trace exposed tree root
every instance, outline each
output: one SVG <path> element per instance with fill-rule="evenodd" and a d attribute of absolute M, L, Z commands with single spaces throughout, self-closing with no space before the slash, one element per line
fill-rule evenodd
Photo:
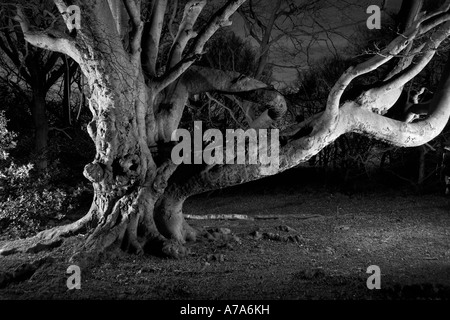
<path fill-rule="evenodd" d="M 288 214 L 272 215 L 258 215 L 250 216 L 242 214 L 217 214 L 197 215 L 185 214 L 184 217 L 185 219 L 198 220 L 252 220 L 250 221 L 257 220 L 270 220 L 290 218 L 293 219 L 308 219 L 319 218 L 323 217 L 322 215 L 314 214 L 286 215 Z"/>
<path fill-rule="evenodd" d="M 0 256 L 4 256 L 20 252 L 31 253 L 37 253 L 46 250 L 50 250 L 60 246 L 63 242 L 63 238 L 80 233 L 91 220 L 92 216 L 92 209 L 89 213 L 80 219 L 70 224 L 56 227 L 40 232 L 34 236 L 29 238 L 15 240 L 7 243 L 0 249 Z"/>
<path fill-rule="evenodd" d="M 191 227 L 185 220 L 182 210 L 183 201 L 163 196 L 157 203 L 155 207 L 155 222 L 158 229 L 161 233 L 164 236 L 168 239 L 175 240 L 181 244 L 183 244 L 187 241 L 195 241 L 198 233 L 198 231 Z"/>
<path fill-rule="evenodd" d="M 138 254 L 142 254 L 146 251 L 155 251 L 156 247 L 163 256 L 179 259 L 185 256 L 190 252 L 182 245 L 187 241 L 192 241 L 196 239 L 198 231 L 188 225 L 181 214 L 176 213 L 167 216 L 167 211 L 161 211 L 159 222 L 154 218 L 155 208 L 155 200 L 147 188 L 141 188 L 139 191 L 126 195 L 119 199 L 109 203 L 103 199 L 106 206 L 111 207 L 99 222 L 96 227 L 70 260 L 84 265 L 96 260 L 104 251 L 111 249 L 120 249 L 127 252 Z"/>
<path fill-rule="evenodd" d="M 65 237 L 73 236 L 83 231 L 88 223 L 95 223 L 95 227 L 86 235 L 86 239 L 80 247 L 75 248 L 75 254 L 70 258 L 70 262 L 76 262 L 82 265 L 91 264 L 107 250 L 121 249 L 127 252 L 138 254 L 144 254 L 144 248 L 148 249 L 154 244 L 166 256 L 178 259 L 187 255 L 189 251 L 182 245 L 187 241 L 195 241 L 198 231 L 188 225 L 181 214 L 172 215 L 167 219 L 163 218 L 158 229 L 153 216 L 154 212 L 154 202 L 146 189 L 142 188 L 138 191 L 123 196 L 119 199 L 97 195 L 88 214 L 79 220 L 73 223 L 43 231 L 32 237 L 9 242 L 1 248 L 0 255 L 7 255 L 21 252 L 36 253 L 46 250 L 50 250 L 60 246 L 63 242 Z"/>

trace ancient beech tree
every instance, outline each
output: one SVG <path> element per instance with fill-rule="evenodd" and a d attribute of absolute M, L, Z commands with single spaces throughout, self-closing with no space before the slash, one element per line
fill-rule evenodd
<path fill-rule="evenodd" d="M 119 246 L 123 249 L 141 253 L 145 245 L 153 240 L 163 240 L 163 252 L 175 256 L 184 255 L 184 241 L 196 239 L 196 231 L 187 224 L 182 215 L 183 202 L 191 195 L 214 189 L 239 184 L 283 171 L 304 162 L 345 133 L 356 132 L 399 146 L 410 147 L 424 144 L 438 135 L 447 123 L 450 113 L 450 61 L 444 71 L 440 85 L 431 101 L 419 109 L 427 109 L 427 118 L 412 122 L 389 119 L 385 115 L 398 99 L 404 85 L 424 69 L 450 34 L 450 2 L 446 3 L 434 12 L 417 14 L 406 30 L 391 41 L 388 46 L 367 60 L 348 69 L 330 90 L 324 111 L 280 132 L 279 168 L 273 171 L 263 164 L 229 164 L 205 166 L 182 179 L 169 179 L 177 169 L 170 156 L 171 135 L 178 126 L 189 96 L 210 91 L 242 95 L 266 106 L 266 110 L 248 126 L 256 129 L 267 128 L 274 125 L 286 112 L 286 105 L 282 96 L 264 83 L 235 73 L 199 67 L 194 64 L 203 54 L 204 45 L 219 28 L 230 25 L 230 17 L 246 0 L 229 0 L 204 25 L 194 29 L 195 21 L 206 4 L 205 0 L 188 1 L 184 9 L 184 13 L 167 58 L 160 59 L 161 34 L 166 22 L 166 12 L 171 6 L 168 0 L 73 0 L 69 3 L 63 0 L 53 0 L 67 24 L 65 29 L 38 30 L 28 23 L 27 11 L 18 3 L 16 20 L 20 25 L 26 41 L 38 47 L 66 54 L 77 62 L 88 81 L 90 90 L 89 103 L 93 118 L 88 127 L 88 131 L 96 147 L 96 158 L 85 167 L 84 174 L 93 184 L 95 195 L 89 212 L 77 222 L 41 232 L 32 238 L 12 242 L 2 247 L 1 254 L 23 251 L 35 251 L 44 246 L 51 246 L 61 242 L 63 238 L 88 229 L 79 253 L 97 253 L 111 246 Z M 385 77 L 368 89 L 364 89 L 352 100 L 342 101 L 343 92 L 355 78 L 384 66 L 389 69 Z M 81 13 L 81 29 L 75 29 L 66 7 L 73 4 L 79 6 Z M 404 112 L 411 112 L 418 108 L 412 103 Z M 144 9 L 148 16 L 148 22 L 142 19 Z"/>

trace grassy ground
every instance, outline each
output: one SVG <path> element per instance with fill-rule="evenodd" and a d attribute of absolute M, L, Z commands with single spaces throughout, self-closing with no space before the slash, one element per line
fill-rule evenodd
<path fill-rule="evenodd" d="M 171 260 L 150 255 L 140 256 L 112 253 L 95 269 L 82 270 L 81 290 L 67 290 L 67 257 L 71 254 L 70 241 L 53 252 L 34 255 L 24 254 L 0 257 L 0 271 L 11 271 L 20 263 L 52 255 L 54 262 L 42 265 L 30 279 L 0 288 L 0 299 L 237 299 L 450 299 L 450 199 L 442 195 L 414 195 L 407 192 L 402 195 L 397 193 L 346 194 L 300 190 L 294 188 L 251 190 L 252 184 L 232 192 L 217 192 L 192 198 L 185 205 L 185 214 L 209 214 L 283 215 L 282 219 L 255 220 L 190 220 L 191 225 L 210 231 L 210 235 L 188 245 L 192 253 L 184 260 Z M 367 267 L 377 265 L 381 270 L 381 290 L 369 290 L 365 284 L 368 278 Z"/>

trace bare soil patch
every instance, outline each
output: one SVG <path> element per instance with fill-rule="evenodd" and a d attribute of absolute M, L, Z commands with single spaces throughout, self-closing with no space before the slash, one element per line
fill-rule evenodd
<path fill-rule="evenodd" d="M 137 256 L 110 252 L 97 267 L 90 270 L 82 270 L 82 289 L 69 291 L 66 286 L 68 259 L 71 253 L 70 244 L 78 239 L 72 239 L 53 251 L 34 255 L 22 254 L 0 257 L 0 273 L 11 273 L 21 264 L 53 256 L 52 263 L 42 263 L 28 280 L 11 283 L 0 289 L 0 299 L 209 299 L 383 299 L 450 299 L 450 199 L 440 195 L 397 195 L 391 194 L 349 195 L 325 192 L 300 192 L 283 190 L 275 193 L 216 193 L 194 197 L 185 205 L 185 214 L 215 214 L 280 215 L 279 219 L 237 220 L 189 220 L 192 225 L 209 231 L 196 242 L 187 244 L 191 254 L 182 260 L 172 260 L 152 255 Z M 366 282 L 370 275 L 365 272 L 371 264 L 381 267 L 381 290 L 367 290 Z M 302 215 L 311 217 L 302 219 Z"/>

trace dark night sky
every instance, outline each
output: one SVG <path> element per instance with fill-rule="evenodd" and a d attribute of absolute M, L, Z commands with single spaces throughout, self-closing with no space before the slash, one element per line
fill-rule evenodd
<path fill-rule="evenodd" d="M 311 47 L 309 52 L 309 56 L 312 62 L 327 55 L 331 55 L 330 50 L 326 47 L 332 48 L 334 46 L 341 55 L 345 55 L 348 47 L 350 47 L 347 38 L 354 39 L 357 25 L 365 27 L 365 21 L 370 16 L 366 12 L 368 5 L 381 5 L 382 0 L 351 0 L 341 1 L 331 0 L 329 8 L 324 9 L 321 13 L 321 17 L 320 21 L 321 25 L 331 28 L 339 26 L 338 31 L 343 37 L 333 34 L 329 34 L 329 38 L 324 34 L 320 36 L 320 40 L 314 43 Z M 307 69 L 308 66 L 304 55 L 300 54 L 294 50 L 290 51 L 294 54 L 289 56 L 271 53 L 271 61 L 275 62 L 282 65 L 300 65 L 300 69 Z M 295 69 L 283 68 L 274 68 L 274 76 L 277 80 L 289 83 L 296 79 L 297 72 Z M 233 30 L 237 33 L 245 37 L 245 28 L 242 20 L 236 13 L 233 18 Z M 387 12 L 397 12 L 401 4 L 401 0 L 387 0 L 386 6 Z M 335 6 L 341 6 L 345 3 L 350 4 L 345 10 L 338 10 Z M 287 41 L 283 40 L 279 43 L 288 48 L 293 48 Z M 381 23 L 390 17 L 382 14 Z M 305 44 L 309 42 L 310 38 L 304 37 Z M 273 5 L 273 1 L 268 0 L 268 6 Z M 288 23 L 284 27 L 289 28 Z M 267 10 L 268 14 L 271 11 Z"/>

